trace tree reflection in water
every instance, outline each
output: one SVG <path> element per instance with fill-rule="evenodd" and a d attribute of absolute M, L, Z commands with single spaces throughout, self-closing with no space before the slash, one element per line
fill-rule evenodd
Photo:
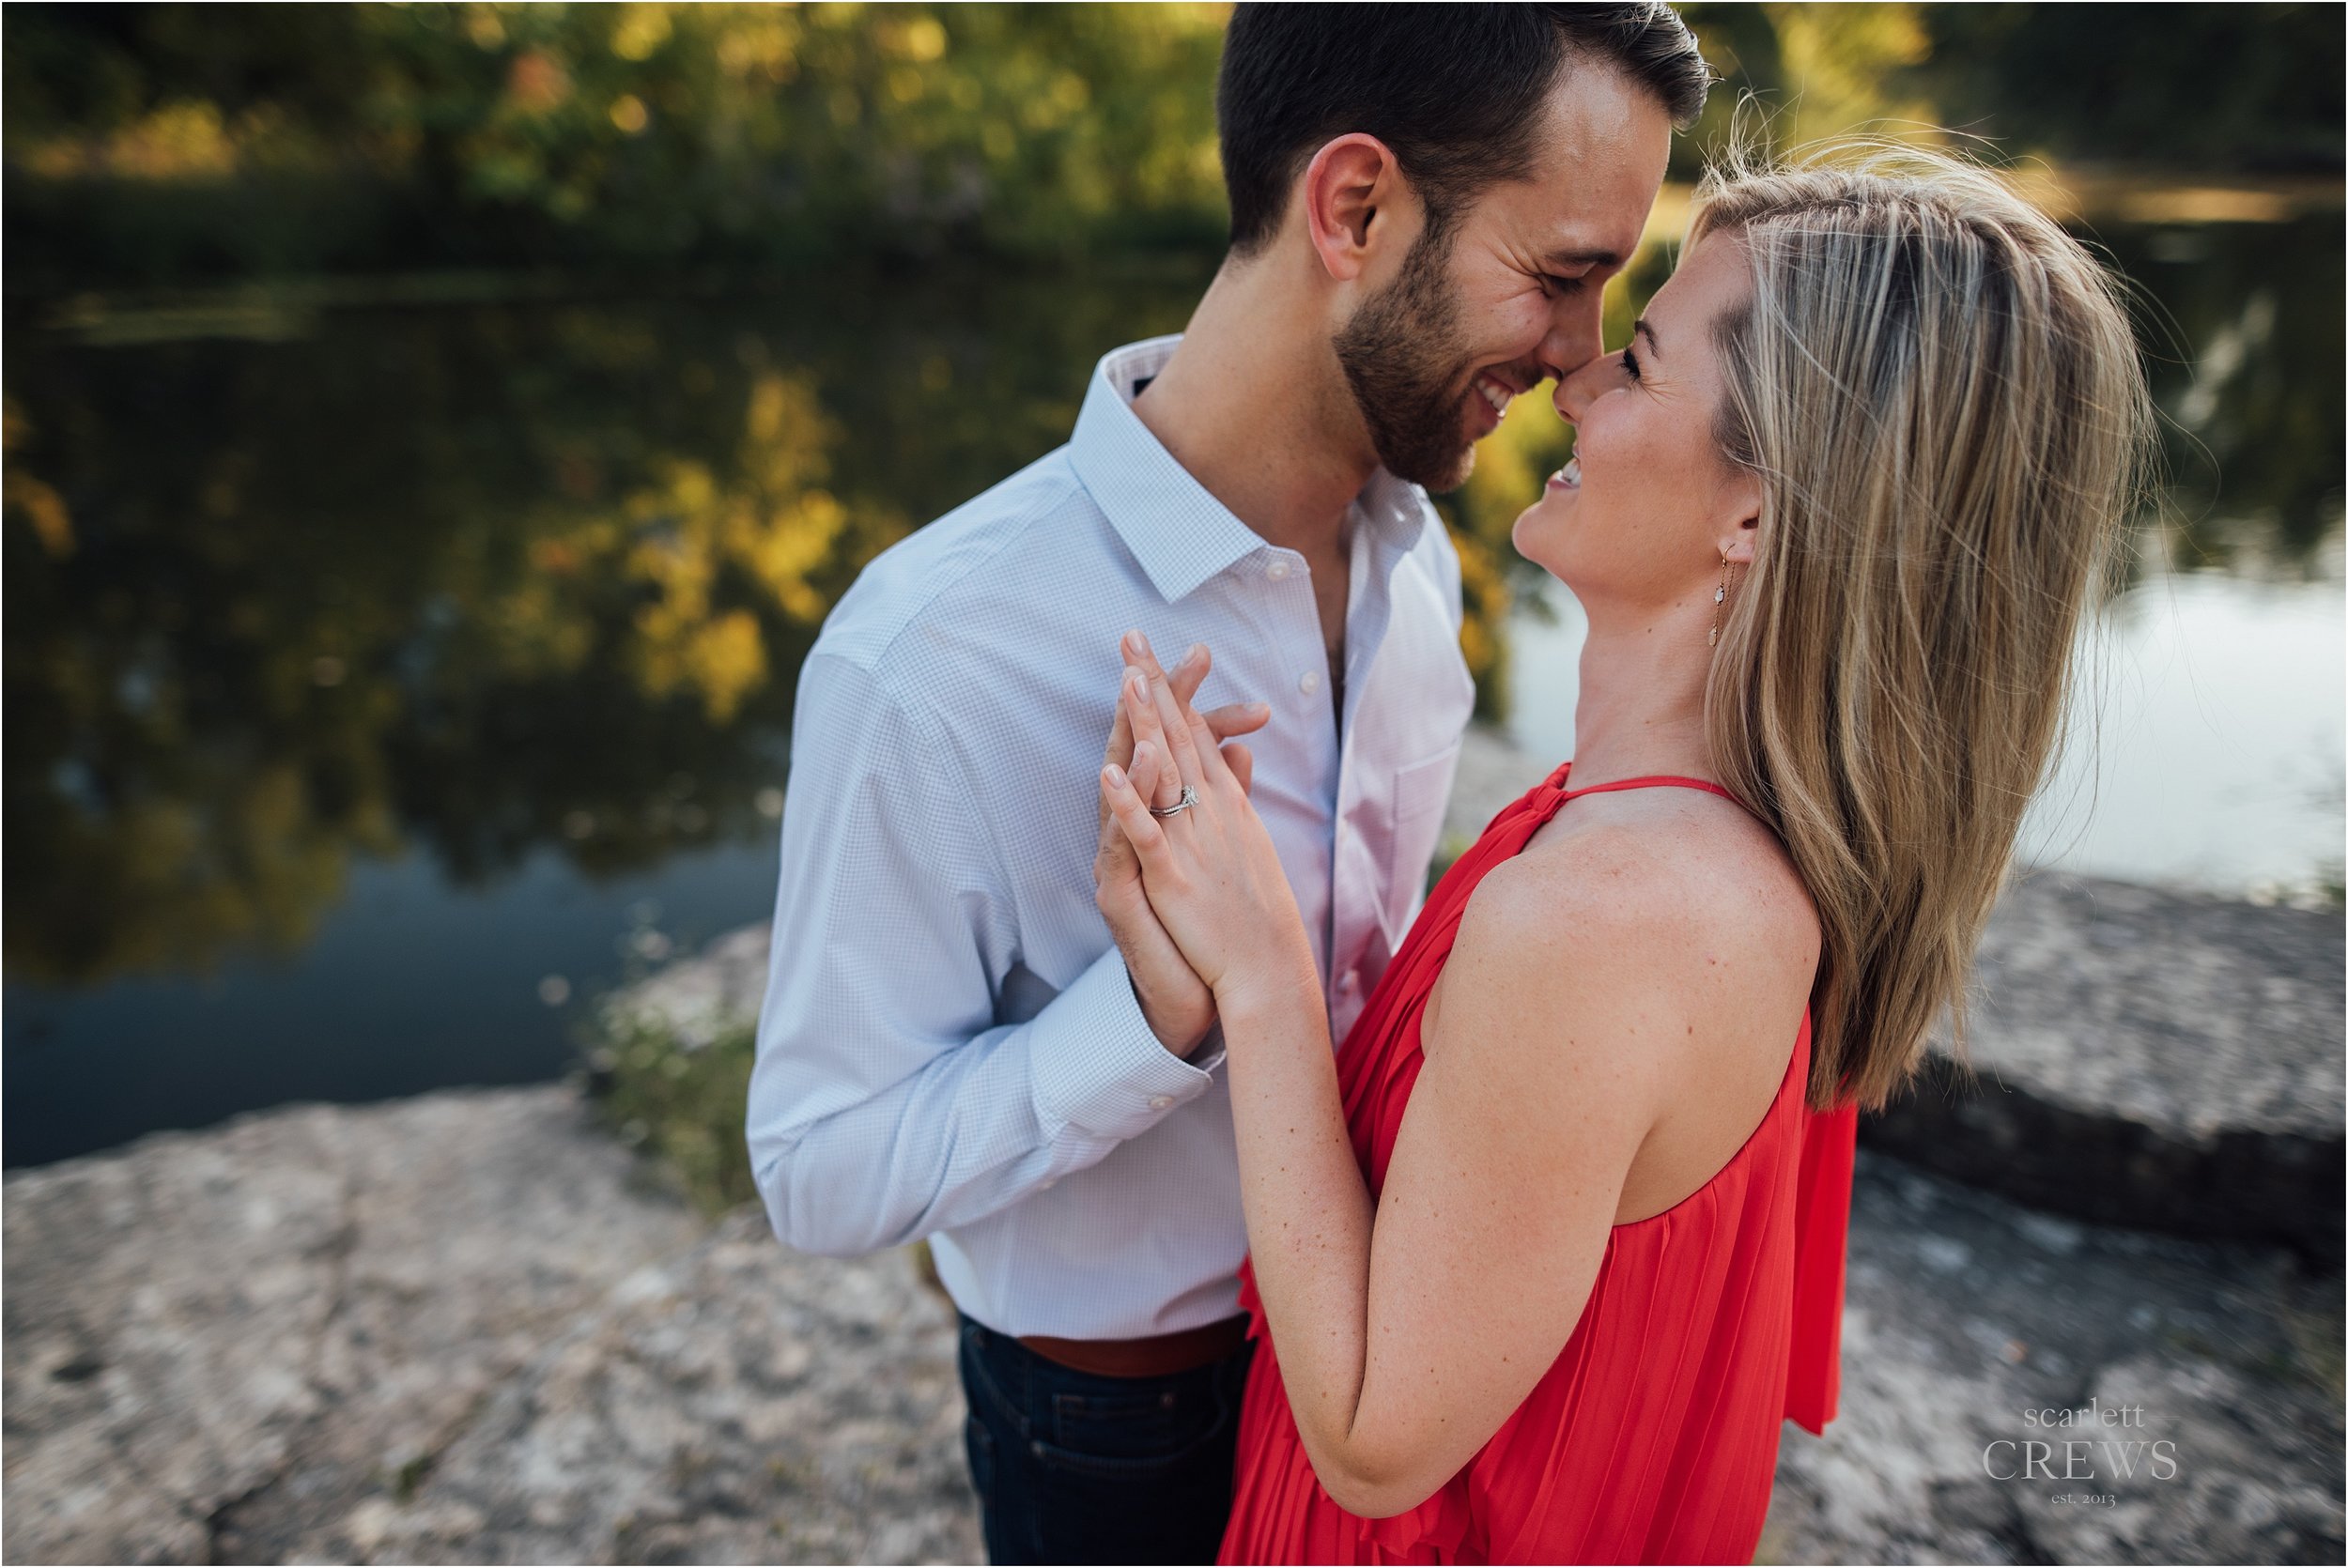
<path fill-rule="evenodd" d="M 1062 438 L 1093 356 L 1124 334 L 1178 324 L 1195 278 L 1105 286 L 1077 309 L 1048 285 L 896 288 L 872 281 L 826 291 L 822 310 L 787 298 L 330 314 L 312 335 L 270 343 L 200 338 L 123 345 L 140 324 L 113 317 L 102 349 L 58 331 L 12 331 L 8 380 L 8 961 L 11 979 L 83 987 L 118 974 L 199 971 L 239 950 L 297 950 L 341 894 L 351 856 L 429 853 L 456 884 L 479 884 L 550 844 L 593 876 L 637 870 L 685 846 L 754 833 L 758 792 L 780 782 L 796 669 L 830 604 L 880 547 Z"/>
<path fill-rule="evenodd" d="M 8 961 L 12 979 L 84 987 L 118 975 L 199 971 L 239 950 L 295 951 L 339 898 L 352 857 L 427 853 L 456 884 L 479 884 L 550 845 L 592 876 L 640 870 L 679 848 L 753 835 L 758 793 L 780 781 L 795 672 L 825 612 L 872 554 L 1064 439 L 1093 358 L 1115 343 L 1179 326 L 1211 263 L 1187 257 L 1128 276 L 1005 278 L 1002 270 L 835 277 L 722 300 L 626 300 L 328 312 L 290 329 L 266 312 L 82 315 L 79 331 L 10 323 L 7 431 Z M 2171 432 L 2167 517 L 2177 565 L 2308 571 L 2340 518 L 2342 275 L 2335 219 L 2256 224 L 2101 228 L 2098 238 L 2146 291 L 2144 318 Z M 1512 519 L 1570 444 L 1543 398 L 1522 398 L 1465 487 L 1444 503 L 1468 561 L 1469 653 L 1490 715 L 1499 714 Z M 1654 247 L 1609 301 L 1613 342 L 1667 272 Z"/>

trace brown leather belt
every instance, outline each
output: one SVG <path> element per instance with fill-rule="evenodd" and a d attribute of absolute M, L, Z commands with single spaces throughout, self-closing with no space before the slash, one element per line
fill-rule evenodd
<path fill-rule="evenodd" d="M 1021 1337 L 1019 1343 L 1038 1355 L 1061 1365 L 1097 1376 L 1133 1378 L 1165 1376 L 1212 1364 L 1237 1353 L 1246 1342 L 1247 1314 L 1242 1314 L 1209 1325 L 1166 1334 L 1128 1340 L 1083 1340 L 1036 1336 Z"/>

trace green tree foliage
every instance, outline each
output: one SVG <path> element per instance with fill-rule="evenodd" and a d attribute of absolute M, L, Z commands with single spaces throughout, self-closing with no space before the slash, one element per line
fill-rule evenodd
<path fill-rule="evenodd" d="M 1917 8 L 1933 48 L 1902 75 L 1902 86 L 1939 105 L 1953 125 L 1995 138 L 2011 148 L 2090 161 L 2140 163 L 2179 169 L 2338 171 L 2342 161 L 2344 10 L 2330 4 L 2184 5 L 1938 4 Z"/>
<path fill-rule="evenodd" d="M 930 254 L 974 247 L 1056 254 L 1104 240 L 1212 242 L 1221 224 L 1211 92 L 1224 8 L 1195 6 L 607 6 L 12 7 L 5 23 L 9 250 L 44 284 L 96 276 L 140 281 L 318 268 L 524 263 L 601 268 L 673 261 L 753 264 L 856 253 Z"/>
<path fill-rule="evenodd" d="M 687 264 L 740 269 L 851 256 L 928 257 L 973 250 L 1048 257 L 1132 245 L 1213 248 L 1223 221 L 1211 100 L 1226 7 L 1196 5 L 665 5 L 77 6 L 19 3 L 2 20 L 8 239 L 12 293 L 326 270 L 501 266 L 650 269 Z M 1801 140 L 1880 119 L 1952 123 L 2015 154 L 2210 168 L 2340 166 L 2341 11 L 2320 6 L 1723 5 L 1699 0 L 1683 8 L 1727 80 L 1674 167 L 1685 178 L 1748 90 L 1782 110 L 1781 133 Z"/>

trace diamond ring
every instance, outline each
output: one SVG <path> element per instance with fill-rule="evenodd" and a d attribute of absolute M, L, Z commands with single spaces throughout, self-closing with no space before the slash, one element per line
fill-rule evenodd
<path fill-rule="evenodd" d="M 1197 805 L 1197 797 L 1193 788 L 1185 783 L 1176 805 L 1163 808 L 1152 807 L 1149 808 L 1152 816 L 1160 818 L 1169 818 Z"/>

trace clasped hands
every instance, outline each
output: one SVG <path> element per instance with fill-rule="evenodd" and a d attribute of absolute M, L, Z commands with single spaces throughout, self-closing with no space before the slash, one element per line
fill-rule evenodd
<path fill-rule="evenodd" d="M 1163 1044 L 1180 1056 L 1192 1053 L 1236 992 L 1281 983 L 1310 962 L 1308 943 L 1276 852 L 1249 799 L 1253 753 L 1234 738 L 1260 728 L 1269 717 L 1268 706 L 1253 702 L 1197 713 L 1191 701 L 1212 665 L 1208 649 L 1196 645 L 1170 673 L 1161 668 L 1145 637 L 1130 631 L 1120 644 L 1126 665 L 1101 777 L 1100 837 L 1095 865 L 1096 902 L 1121 951 L 1145 1017 Z M 1154 816 L 1149 808 L 1175 807 L 1187 786 L 1197 804 L 1170 817 Z"/>

